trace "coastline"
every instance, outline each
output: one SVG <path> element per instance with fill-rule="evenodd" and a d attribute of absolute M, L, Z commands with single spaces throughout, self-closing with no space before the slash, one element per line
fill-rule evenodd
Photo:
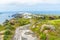
<path fill-rule="evenodd" d="M 21 11 L 15 12 L 16 11 L 12 12 L 1 12 L 0 17 L 0 24 L 2 24 L 5 20 L 9 20 L 14 17 L 11 17 L 11 16 L 20 12 L 27 13 L 35 14 L 44 15 L 49 15 L 54 16 L 52 15 L 60 16 L 60 12 L 58 11 L 48 11 L 50 12 L 44 11 L 23 11 L 25 12 Z"/>

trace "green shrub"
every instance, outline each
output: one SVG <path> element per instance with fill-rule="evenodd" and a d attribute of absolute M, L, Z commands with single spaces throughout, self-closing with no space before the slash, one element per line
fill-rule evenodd
<path fill-rule="evenodd" d="M 40 35 L 41 39 L 40 37 L 41 40 L 46 40 L 46 34 L 42 33 Z"/>
<path fill-rule="evenodd" d="M 11 35 L 12 33 L 10 30 L 6 30 L 4 34 L 5 35 Z"/>

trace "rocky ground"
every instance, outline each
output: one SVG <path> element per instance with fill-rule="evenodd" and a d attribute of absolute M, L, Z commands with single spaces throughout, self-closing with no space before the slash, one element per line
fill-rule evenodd
<path fill-rule="evenodd" d="M 24 26 L 22 26 L 16 29 L 15 34 L 12 40 L 38 40 L 38 39 L 30 29 L 29 31 L 30 24 Z"/>

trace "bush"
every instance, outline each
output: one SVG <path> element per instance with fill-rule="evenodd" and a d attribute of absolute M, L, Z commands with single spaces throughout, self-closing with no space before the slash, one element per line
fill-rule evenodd
<path fill-rule="evenodd" d="M 7 35 L 11 35 L 12 34 L 10 30 L 6 30 L 4 34 Z"/>
<path fill-rule="evenodd" d="M 4 35 L 4 39 L 2 40 L 8 40 L 7 37 L 8 39 L 8 35 Z"/>
<path fill-rule="evenodd" d="M 40 35 L 41 39 L 40 37 L 41 40 L 46 40 L 46 34 L 42 33 Z"/>

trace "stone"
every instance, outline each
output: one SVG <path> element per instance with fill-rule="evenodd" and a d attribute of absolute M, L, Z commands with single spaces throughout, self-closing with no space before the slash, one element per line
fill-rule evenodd
<path fill-rule="evenodd" d="M 52 31 L 56 30 L 55 29 L 54 25 L 50 25 L 44 24 L 41 26 L 41 30 L 39 31 L 43 31 L 45 27 L 46 28 L 48 28 L 44 30 L 48 30 L 47 29 Z"/>

